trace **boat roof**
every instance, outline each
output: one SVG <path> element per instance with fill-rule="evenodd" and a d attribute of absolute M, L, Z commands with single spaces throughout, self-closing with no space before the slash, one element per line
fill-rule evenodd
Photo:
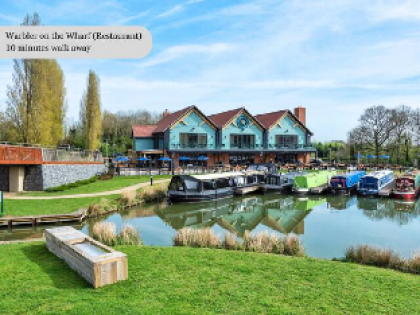
<path fill-rule="evenodd" d="M 380 171 L 375 171 L 371 173 L 364 176 L 365 177 L 370 177 L 377 178 L 377 179 L 390 174 L 393 174 L 393 171 L 389 170 L 384 170 Z"/>
<path fill-rule="evenodd" d="M 360 175 L 360 173 L 367 173 L 364 171 L 352 171 L 354 172 L 349 172 L 347 173 L 334 175 L 332 178 L 346 178 L 351 176 Z"/>
<path fill-rule="evenodd" d="M 240 172 L 227 172 L 225 173 L 208 174 L 202 175 L 189 175 L 192 177 L 199 180 L 212 180 L 222 178 L 228 178 L 240 176 L 244 176 L 244 174 Z"/>
<path fill-rule="evenodd" d="M 414 171 L 410 171 L 398 177 L 399 179 L 402 178 L 414 179 L 418 176 L 420 175 L 420 171 L 416 170 L 412 170 Z"/>

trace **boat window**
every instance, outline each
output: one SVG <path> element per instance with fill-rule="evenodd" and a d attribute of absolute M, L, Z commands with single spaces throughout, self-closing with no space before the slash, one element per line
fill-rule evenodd
<path fill-rule="evenodd" d="M 215 188 L 215 183 L 212 181 L 205 181 L 204 180 L 203 185 L 204 190 L 214 190 Z"/>
<path fill-rule="evenodd" d="M 197 181 L 193 181 L 185 180 L 185 185 L 187 190 L 198 190 L 198 183 Z"/>
<path fill-rule="evenodd" d="M 181 191 L 185 190 L 184 189 L 183 187 L 183 183 L 181 179 L 181 178 L 174 177 L 171 182 L 170 185 L 170 190 Z"/>

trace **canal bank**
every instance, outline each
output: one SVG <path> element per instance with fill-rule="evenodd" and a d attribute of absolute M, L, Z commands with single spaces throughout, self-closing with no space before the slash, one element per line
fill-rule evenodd
<path fill-rule="evenodd" d="M 127 254 L 129 263 L 129 279 L 116 285 L 105 287 L 95 291 L 87 283 L 60 260 L 50 254 L 42 242 L 0 246 L 0 271 L 3 276 L 0 285 L 0 292 L 13 292 L 2 297 L 2 309 L 9 313 L 46 313 L 87 314 L 103 313 L 104 308 L 109 313 L 133 313 L 133 309 L 145 314 L 173 314 L 177 313 L 190 314 L 205 313 L 220 314 L 234 313 L 241 314 L 259 314 L 263 313 L 278 314 L 354 314 L 363 309 L 365 313 L 386 314 L 416 314 L 420 308 L 418 288 L 420 284 L 420 277 L 388 270 L 345 263 L 303 258 L 295 258 L 265 254 L 205 249 L 120 246 L 115 249 Z"/>
<path fill-rule="evenodd" d="M 118 230 L 128 223 L 139 231 L 142 239 L 146 245 L 172 246 L 174 236 L 180 228 L 210 228 L 222 237 L 227 231 L 242 239 L 246 230 L 252 233 L 265 232 L 282 236 L 288 234 L 297 234 L 302 241 L 308 256 L 329 259 L 343 257 L 347 248 L 354 245 L 361 244 L 393 249 L 404 257 L 408 257 L 420 248 L 417 240 L 420 236 L 420 201 L 409 204 L 386 198 L 381 199 L 352 196 L 289 196 L 274 194 L 244 196 L 210 202 L 185 204 L 148 203 L 141 206 L 86 220 L 75 227 L 92 236 L 93 225 L 98 222 L 114 222 Z M 27 229 L 0 230 L 0 241 L 39 238 L 44 227 L 39 226 L 32 233 L 31 228 Z"/>

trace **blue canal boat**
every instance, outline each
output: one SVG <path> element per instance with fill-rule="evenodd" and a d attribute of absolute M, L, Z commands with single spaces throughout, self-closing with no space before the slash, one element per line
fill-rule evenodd
<path fill-rule="evenodd" d="M 385 170 L 381 171 L 376 171 L 362 177 L 359 182 L 358 193 L 365 196 L 369 195 L 373 196 L 374 195 L 378 195 L 380 191 L 386 188 L 393 183 L 394 179 L 393 172 L 389 170 Z"/>
<path fill-rule="evenodd" d="M 358 185 L 361 178 L 366 175 L 366 171 L 355 171 L 344 174 L 336 175 L 332 177 L 329 184 L 331 192 L 334 194 L 349 194 L 356 191 Z"/>

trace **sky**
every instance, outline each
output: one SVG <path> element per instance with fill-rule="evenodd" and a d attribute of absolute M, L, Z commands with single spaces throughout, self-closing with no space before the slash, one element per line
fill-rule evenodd
<path fill-rule="evenodd" d="M 283 0 L 239 1 L 203 0 L 166 1 L 146 0 L 137 1 L 89 0 L 42 1 L 37 0 L 0 0 L 0 25 L 19 25 L 27 13 L 39 12 L 43 25 L 96 25 L 100 26 L 119 25 L 144 26 L 152 33 L 153 49 L 146 58 L 134 60 L 102 59 L 58 59 L 66 78 L 69 121 L 77 121 L 80 100 L 85 89 L 88 71 L 92 68 L 101 78 L 102 108 L 110 111 L 147 109 L 156 112 L 173 111 L 195 104 L 207 115 L 244 106 L 253 114 L 257 114 L 302 106 L 307 108 L 307 125 L 317 141 L 345 140 L 349 130 L 358 124 L 358 119 L 366 107 L 380 104 L 391 107 L 403 104 L 416 108 L 420 108 L 420 1 L 416 0 Z M 12 60 L 2 59 L 0 63 L 0 109 L 5 110 L 7 85 L 12 83 Z"/>

